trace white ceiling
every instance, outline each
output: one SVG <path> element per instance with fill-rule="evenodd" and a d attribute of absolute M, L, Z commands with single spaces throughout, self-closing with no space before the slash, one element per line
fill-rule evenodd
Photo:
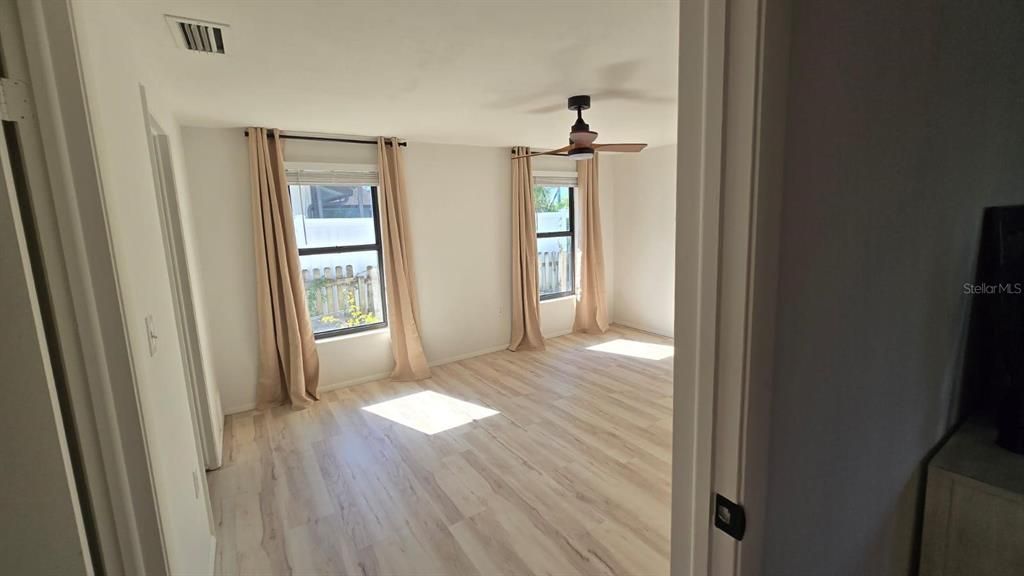
<path fill-rule="evenodd" d="M 215 126 L 260 125 L 288 130 L 367 135 L 394 135 L 414 141 L 485 145 L 563 146 L 574 115 L 564 107 L 570 94 L 592 94 L 595 102 L 585 118 L 600 135 L 598 142 L 647 142 L 653 145 L 675 142 L 678 0 L 501 1 L 497 0 L 440 0 L 359 2 L 201 1 L 121 1 L 114 11 L 122 21 L 130 46 L 155 64 L 161 91 L 184 125 Z M 167 13 L 229 24 L 225 56 L 190 53 L 177 46 L 162 15 Z"/>

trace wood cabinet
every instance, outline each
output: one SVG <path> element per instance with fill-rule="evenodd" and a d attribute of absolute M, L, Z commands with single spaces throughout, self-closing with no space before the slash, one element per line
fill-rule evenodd
<path fill-rule="evenodd" d="M 995 429 L 974 423 L 966 423 L 950 438 L 929 464 L 923 525 L 920 576 L 1024 576 L 1024 456 L 1004 450 L 995 444 Z"/>

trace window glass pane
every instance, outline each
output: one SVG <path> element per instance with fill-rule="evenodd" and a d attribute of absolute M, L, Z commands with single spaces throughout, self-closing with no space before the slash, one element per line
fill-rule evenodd
<path fill-rule="evenodd" d="M 370 185 L 298 185 L 292 184 L 289 188 L 297 245 L 301 248 L 363 245 L 376 243 L 373 214 L 374 192 Z"/>
<path fill-rule="evenodd" d="M 384 319 L 380 271 L 378 267 L 378 251 L 369 251 L 300 256 L 301 272 L 305 287 L 306 303 L 315 333 L 382 323 Z"/>
<path fill-rule="evenodd" d="M 540 296 L 574 291 L 572 267 L 573 259 L 570 237 L 560 237 L 538 238 L 537 242 L 538 250 L 538 264 L 539 292 Z"/>
<path fill-rule="evenodd" d="M 554 232 L 562 232 L 571 230 L 569 206 L 570 194 L 568 187 L 545 186 L 534 186 L 534 204 L 536 215 L 536 229 L 537 233 Z"/>

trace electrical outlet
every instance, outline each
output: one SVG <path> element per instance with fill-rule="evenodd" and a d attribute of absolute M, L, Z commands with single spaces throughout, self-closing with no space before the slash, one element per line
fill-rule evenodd
<path fill-rule="evenodd" d="M 146 332 L 147 336 L 149 353 L 150 357 L 155 356 L 157 350 L 157 343 L 158 337 L 156 333 L 154 320 L 152 315 L 147 315 L 145 319 Z"/>

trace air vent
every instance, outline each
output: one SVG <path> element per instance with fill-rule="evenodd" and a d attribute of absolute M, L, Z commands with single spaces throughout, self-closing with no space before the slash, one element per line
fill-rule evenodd
<path fill-rule="evenodd" d="M 165 17 L 178 46 L 190 51 L 213 54 L 225 54 L 225 42 L 224 38 L 227 25 L 167 15 Z"/>

